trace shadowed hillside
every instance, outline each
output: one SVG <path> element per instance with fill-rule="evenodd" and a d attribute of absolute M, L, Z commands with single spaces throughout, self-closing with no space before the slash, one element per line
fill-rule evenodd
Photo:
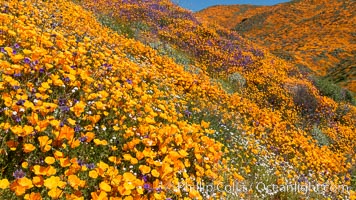
<path fill-rule="evenodd" d="M 356 175 L 356 109 L 352 98 L 331 98 L 321 94 L 329 89 L 320 89 L 294 65 L 279 58 L 233 31 L 211 27 L 195 18 L 193 14 L 167 0 L 60 0 L 52 1 L 30 0 L 0 0 L 0 199 L 101 199 L 162 199 L 166 200 L 195 199 L 355 199 Z M 280 189 L 287 184 L 296 184 L 300 187 L 324 184 L 325 190 L 306 192 L 302 190 L 287 191 Z M 235 190 L 228 189 L 237 184 L 242 186 Z"/>
<path fill-rule="evenodd" d="M 335 0 L 327 1 L 300 0 L 287 3 L 278 4 L 274 6 L 251 6 L 247 5 L 217 6 L 200 11 L 196 15 L 200 18 L 211 23 L 219 24 L 227 28 L 236 30 L 243 35 L 257 43 L 261 44 L 269 49 L 276 55 L 298 65 L 302 68 L 306 67 L 312 70 L 318 75 L 325 76 L 338 84 L 355 92 L 356 90 L 356 31 L 356 2 L 351 0 L 339 1 Z"/>

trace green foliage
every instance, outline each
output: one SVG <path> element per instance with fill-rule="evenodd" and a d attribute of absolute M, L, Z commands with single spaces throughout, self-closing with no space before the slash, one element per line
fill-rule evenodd
<path fill-rule="evenodd" d="M 356 186 L 356 167 L 355 165 L 351 171 L 351 188 L 354 188 L 355 190 Z"/>
<path fill-rule="evenodd" d="M 326 146 L 324 145 L 329 146 L 331 143 L 331 139 L 326 135 L 315 125 L 314 125 L 311 131 L 312 136 L 317 142 L 319 146 Z"/>
<path fill-rule="evenodd" d="M 350 91 L 346 90 L 326 79 L 320 78 L 315 78 L 314 81 L 315 86 L 316 86 L 322 95 L 325 96 L 329 97 L 338 102 L 345 101 L 354 105 L 356 105 L 356 103 L 352 93 Z"/>
<path fill-rule="evenodd" d="M 196 67 L 193 65 L 185 65 L 184 67 L 185 71 L 187 71 L 193 74 L 198 74 L 202 72 L 202 70 L 200 68 Z"/>
<path fill-rule="evenodd" d="M 246 80 L 240 73 L 236 72 L 235 73 L 229 74 L 227 78 L 228 79 L 220 78 L 216 79 L 215 81 L 219 83 L 221 86 L 223 90 L 230 94 L 237 92 L 242 92 L 242 89 L 246 87 Z"/>
<path fill-rule="evenodd" d="M 302 74 L 311 74 L 312 72 L 313 71 L 306 66 L 301 64 L 296 64 L 296 66 Z"/>
<path fill-rule="evenodd" d="M 173 47 L 169 43 L 165 43 L 160 41 L 154 41 L 156 42 L 152 42 L 148 43 L 149 46 L 154 49 L 158 51 L 160 55 L 162 55 L 167 56 L 171 58 L 177 63 L 185 66 L 186 71 L 190 71 L 193 70 L 192 73 L 198 73 L 197 70 L 198 69 L 193 69 L 193 67 L 189 67 L 187 66 L 192 64 L 192 62 L 188 55 L 184 52 L 180 50 Z"/>
<path fill-rule="evenodd" d="M 213 82 L 217 82 L 221 86 L 223 90 L 230 94 L 237 92 L 242 92 L 242 91 L 246 86 L 246 79 L 239 73 L 236 72 L 229 75 L 228 75 L 227 79 L 223 78 L 221 78 L 213 79 Z"/>
<path fill-rule="evenodd" d="M 129 38 L 134 38 L 135 34 L 135 32 L 132 27 L 131 27 L 126 23 L 125 23 L 118 21 L 118 20 L 106 15 L 100 15 L 99 17 L 98 15 L 98 20 L 102 25 L 106 26 L 120 34 L 124 35 Z"/>
<path fill-rule="evenodd" d="M 234 72 L 236 73 L 233 73 L 228 76 L 228 80 L 229 82 L 236 91 L 240 90 L 246 86 L 246 80 L 240 73 Z"/>
<path fill-rule="evenodd" d="M 227 81 L 223 79 L 219 78 L 221 79 L 217 78 L 219 79 L 212 79 L 212 82 L 216 82 L 216 83 L 220 84 L 220 85 L 224 91 L 230 94 L 234 93 L 235 91 L 231 84 Z"/>
<path fill-rule="evenodd" d="M 15 193 L 13 193 L 10 189 L 6 189 L 4 190 L 0 190 L 0 195 L 1 199 L 15 200 L 19 200 L 23 198 L 21 198 L 16 196 Z"/>

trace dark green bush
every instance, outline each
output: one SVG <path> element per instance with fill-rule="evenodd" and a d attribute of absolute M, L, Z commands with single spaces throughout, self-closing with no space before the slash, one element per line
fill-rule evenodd
<path fill-rule="evenodd" d="M 326 79 L 320 78 L 314 78 L 314 84 L 318 89 L 320 91 L 321 95 L 329 97 L 338 102 L 344 101 L 352 104 L 355 105 L 356 103 L 352 93 L 348 90 L 344 89 L 332 82 Z"/>
<path fill-rule="evenodd" d="M 311 133 L 312 137 L 316 140 L 318 145 L 321 146 L 327 146 L 331 144 L 332 142 L 332 140 L 320 130 L 317 126 L 318 125 L 314 125 L 311 131 Z"/>

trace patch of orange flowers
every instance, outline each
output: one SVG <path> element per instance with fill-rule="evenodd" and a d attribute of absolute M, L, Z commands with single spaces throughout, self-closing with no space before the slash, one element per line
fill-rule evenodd
<path fill-rule="evenodd" d="M 195 184 L 200 182 L 216 184 L 236 180 L 247 181 L 258 158 L 268 155 L 271 159 L 290 163 L 293 169 L 302 174 L 312 171 L 316 174 L 329 171 L 323 178 L 344 183 L 338 177 L 350 176 L 349 170 L 355 163 L 354 145 L 355 131 L 355 108 L 349 105 L 350 111 L 339 119 L 328 117 L 340 106 L 328 98 L 321 97 L 311 83 L 298 75 L 288 75 L 295 67 L 276 58 L 233 33 L 208 28 L 198 22 L 186 11 L 167 1 L 109 1 L 113 7 L 132 20 L 142 20 L 152 27 L 157 25 L 158 31 L 147 32 L 147 36 L 154 40 L 161 40 L 177 48 L 187 47 L 186 52 L 193 53 L 192 63 L 201 68 L 200 73 L 191 73 L 179 64 L 140 41 L 128 38 L 100 24 L 95 17 L 111 14 L 106 1 L 98 1 L 95 5 L 88 1 L 80 1 L 76 4 L 67 0 L 49 1 L 0 1 L 0 136 L 2 141 L 0 148 L 0 197 L 7 198 L 22 197 L 26 199 L 59 198 L 72 199 L 204 199 L 204 193 L 195 189 L 187 191 L 179 187 L 181 183 Z M 295 83 L 306 86 L 319 103 L 315 111 L 319 113 L 321 130 L 334 141 L 333 145 L 320 147 L 310 135 L 310 124 L 303 130 L 300 107 L 293 100 Z M 246 78 L 247 86 L 239 93 L 228 93 L 213 79 L 223 79 L 231 73 L 240 73 Z M 136 11 L 140 9 L 151 9 L 154 16 L 163 19 L 159 27 L 153 17 Z M 217 197 L 226 197 L 227 193 L 215 192 Z M 249 162 L 234 162 L 235 157 Z M 230 58 L 228 53 L 233 53 L 236 57 Z M 241 49 L 236 50 L 232 48 L 240 45 Z M 279 167 L 272 163 L 273 170 Z M 191 38 L 193 43 L 186 44 Z M 181 17 L 172 19 L 172 15 Z M 111 13 L 114 19 L 118 17 Z"/>

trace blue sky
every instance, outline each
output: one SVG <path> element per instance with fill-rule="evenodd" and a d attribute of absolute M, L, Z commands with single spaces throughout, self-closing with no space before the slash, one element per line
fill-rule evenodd
<path fill-rule="evenodd" d="M 246 4 L 265 5 L 272 5 L 284 2 L 288 2 L 290 0 L 172 0 L 183 7 L 184 7 L 193 11 L 198 11 L 204 8 L 214 5 L 220 5 L 225 4 L 223 5 L 234 4 Z"/>

